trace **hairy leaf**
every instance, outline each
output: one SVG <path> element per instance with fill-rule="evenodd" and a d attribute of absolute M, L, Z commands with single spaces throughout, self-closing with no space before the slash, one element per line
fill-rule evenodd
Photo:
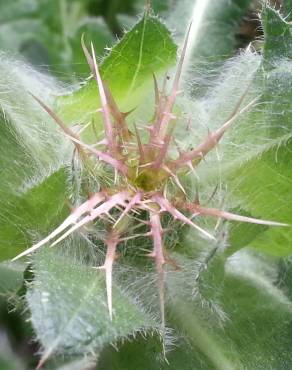
<path fill-rule="evenodd" d="M 269 6 L 265 6 L 262 13 L 261 18 L 265 36 L 264 47 L 263 51 L 265 62 L 266 67 L 269 68 L 274 65 L 275 66 L 279 59 L 284 58 L 291 59 L 292 55 L 291 48 L 292 41 L 291 32 L 291 25 L 286 21 L 284 19 L 279 12 Z"/>
<path fill-rule="evenodd" d="M 29 94 L 30 92 L 46 101 L 51 100 L 49 96 L 57 87 L 53 80 L 42 75 L 28 67 L 1 55 L 0 60 L 1 69 L 0 76 L 0 104 L 2 112 L 0 119 L 0 171 L 1 175 L 0 194 L 1 211 L 0 216 L 0 260 L 11 258 L 21 250 L 25 249 L 40 232 L 47 232 L 50 227 L 60 220 L 61 212 L 64 205 L 66 190 L 66 176 L 65 171 L 59 169 L 70 163 L 72 156 L 70 146 L 65 142 L 64 137 L 58 130 L 55 123 L 51 122 L 48 116 Z"/>
<path fill-rule="evenodd" d="M 106 297 L 104 275 L 102 271 L 93 269 L 81 262 L 65 256 L 53 250 L 45 250 L 34 258 L 34 270 L 35 278 L 27 293 L 28 304 L 32 315 L 31 319 L 39 340 L 43 345 L 45 359 L 54 353 L 65 354 L 79 354 L 83 355 L 98 352 L 105 344 L 116 341 L 120 338 L 126 337 L 139 331 L 143 331 L 155 326 L 155 322 L 139 307 L 138 303 L 116 286 L 113 291 L 114 307 L 114 316 L 112 322 L 109 316 Z"/>
<path fill-rule="evenodd" d="M 291 316 L 292 304 L 281 289 L 276 286 L 277 280 L 278 268 L 276 263 L 246 252 L 241 252 L 232 257 L 225 266 L 225 276 L 221 284 L 207 282 L 217 288 L 216 297 L 217 306 L 215 310 L 214 299 L 210 296 L 209 301 L 203 299 L 195 289 L 195 283 L 193 279 L 193 295 L 189 295 L 190 289 L 188 285 L 191 275 L 186 274 L 179 284 L 179 277 L 175 277 L 168 282 L 168 289 L 171 297 L 168 301 L 168 320 L 175 329 L 172 345 L 167 353 L 168 364 L 162 360 L 159 350 L 158 341 L 152 338 L 140 339 L 134 343 L 125 343 L 118 353 L 108 348 L 101 354 L 97 369 L 102 370 L 109 368 L 117 370 L 147 369 L 150 360 L 153 369 L 178 369 L 183 362 L 184 369 L 220 370 L 251 369 L 264 370 L 270 366 L 276 370 L 280 370 L 290 366 L 292 358 L 289 349 L 291 345 Z M 211 280 L 214 270 L 205 270 Z"/>
<path fill-rule="evenodd" d="M 263 18 L 265 34 L 264 52 L 264 62 L 268 64 L 268 70 L 264 72 L 264 102 L 262 114 L 266 123 L 266 137 L 267 143 L 259 154 L 251 158 L 234 171 L 229 178 L 229 188 L 235 197 L 240 200 L 240 206 L 254 216 L 264 219 L 279 220 L 292 225 L 292 214 L 289 206 L 291 175 L 290 169 L 291 165 L 291 109 L 292 63 L 285 58 L 290 59 L 291 27 L 274 9 L 264 8 Z M 245 229 L 246 244 L 272 254 L 283 256 L 292 254 L 291 238 L 292 232 L 291 226 L 278 228 L 260 228 L 255 234 L 254 227 L 249 226 L 237 225 L 232 228 L 230 243 L 234 246 L 241 237 L 241 230 Z M 285 41 L 280 43 L 278 38 L 281 33 Z M 255 119 L 254 125 L 258 124 Z"/>
<path fill-rule="evenodd" d="M 290 204 L 291 192 L 291 183 L 292 179 L 290 170 L 292 162 L 292 150 L 291 139 L 288 142 L 272 148 L 257 158 L 250 161 L 232 175 L 231 187 L 234 193 L 241 201 L 245 208 L 255 216 L 265 219 L 272 219 L 281 221 L 290 224 L 292 223 L 292 216 Z M 255 239 L 249 241 L 248 245 L 269 253 L 282 256 L 292 254 L 291 238 L 292 234 L 292 226 L 287 227 L 273 228 L 264 229 L 258 234 L 254 235 Z M 242 226 L 236 225 L 233 231 L 233 238 L 239 238 L 241 234 L 237 234 Z M 246 230 L 249 236 L 251 231 L 249 226 Z"/>
<path fill-rule="evenodd" d="M 7 199 L 2 199 L 1 201 L 3 208 L 0 218 L 0 260 L 4 260 L 12 258 L 32 244 L 34 239 L 49 232 L 52 228 L 60 223 L 68 211 L 65 203 L 66 199 L 66 178 L 64 172 L 60 170 L 39 185 L 19 196 L 11 196 Z"/>

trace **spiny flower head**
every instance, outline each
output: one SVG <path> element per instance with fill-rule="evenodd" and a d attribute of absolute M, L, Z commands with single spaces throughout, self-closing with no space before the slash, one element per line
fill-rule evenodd
<path fill-rule="evenodd" d="M 117 247 L 126 240 L 141 236 L 141 234 L 129 235 L 130 226 L 137 222 L 136 214 L 147 213 L 147 220 L 140 221 L 149 228 L 144 235 L 152 239 L 152 250 L 146 256 L 153 258 L 157 272 L 162 328 L 165 328 L 164 303 L 165 264 L 174 262 L 168 258 L 164 245 L 164 232 L 162 224 L 162 215 L 166 213 L 176 220 L 197 230 L 204 237 L 214 241 L 215 236 L 198 225 L 195 219 L 202 215 L 236 221 L 278 226 L 285 226 L 277 222 L 255 219 L 235 214 L 215 208 L 208 208 L 201 205 L 197 199 L 193 201 L 189 199 L 182 185 L 182 177 L 187 172 L 195 173 L 195 169 L 209 152 L 214 149 L 227 130 L 237 118 L 253 106 L 255 99 L 242 108 L 246 92 L 241 97 L 229 118 L 216 130 L 208 134 L 199 145 L 189 151 L 180 151 L 176 159 L 170 156 L 170 148 L 174 140 L 174 130 L 177 119 L 174 113 L 174 108 L 179 89 L 180 78 L 188 39 L 187 35 L 178 64 L 170 93 L 167 95 L 165 86 L 160 89 L 154 75 L 155 104 L 154 115 L 151 124 L 145 124 L 146 132 L 140 135 L 141 127 L 130 130 L 126 121 L 128 113 L 121 112 L 110 91 L 99 72 L 93 45 L 91 43 L 91 52 L 87 49 L 82 38 L 82 46 L 89 65 L 98 87 L 101 105 L 98 113 L 102 114 L 104 126 L 104 138 L 94 145 L 88 145 L 62 121 L 60 117 L 38 98 L 34 97 L 62 129 L 65 135 L 73 142 L 81 160 L 85 162 L 95 160 L 113 169 L 115 180 L 113 185 L 89 196 L 87 200 L 76 208 L 72 212 L 62 223 L 46 237 L 13 259 L 15 260 L 32 253 L 46 244 L 53 246 L 59 243 L 73 233 L 98 219 L 106 220 L 108 227 L 104 243 L 106 247 L 106 257 L 103 265 L 95 268 L 105 270 L 108 308 L 111 320 L 113 319 L 112 278 L 113 265 L 117 257 Z M 171 180 L 175 185 L 175 190 L 169 193 L 166 188 Z M 115 218 L 110 214 L 114 211 Z"/>

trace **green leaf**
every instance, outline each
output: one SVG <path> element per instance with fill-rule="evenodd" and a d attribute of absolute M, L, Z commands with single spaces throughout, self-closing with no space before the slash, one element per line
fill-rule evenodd
<path fill-rule="evenodd" d="M 80 41 L 82 31 L 86 32 L 91 39 L 95 41 L 98 52 L 102 53 L 104 48 L 112 43 L 113 38 L 107 26 L 99 19 L 89 17 L 86 13 L 88 5 L 86 1 L 74 1 L 70 3 L 65 1 L 53 0 L 42 0 L 38 1 L 34 0 L 19 0 L 9 3 L 0 1 L 1 25 L 0 48 L 6 51 L 13 52 L 13 54 L 20 54 L 39 69 L 48 69 L 56 74 L 60 78 L 65 80 L 74 81 L 87 74 L 86 64 L 80 52 L 81 46 Z"/>
<path fill-rule="evenodd" d="M 113 43 L 114 40 L 113 37 L 102 18 L 93 18 L 88 17 L 83 20 L 80 24 L 78 29 L 75 32 L 73 37 L 72 35 L 70 39 L 70 43 L 72 50 L 72 60 L 74 72 L 79 78 L 84 77 L 88 77 L 90 73 L 87 62 L 81 47 L 81 38 L 83 33 L 86 38 L 94 43 L 95 49 L 97 55 L 104 55 L 104 47 L 110 47 Z"/>
<path fill-rule="evenodd" d="M 284 19 L 279 12 L 268 6 L 264 6 L 262 13 L 261 18 L 265 37 L 263 53 L 266 67 L 271 68 L 272 66 L 276 66 L 278 60 L 282 58 L 286 58 L 291 59 L 292 55 L 292 46 L 291 25 L 286 21 Z"/>
<path fill-rule="evenodd" d="M 123 37 L 111 50 L 109 54 L 105 57 L 100 67 L 102 77 L 109 87 L 120 107 L 124 111 L 128 111 L 147 102 L 147 118 L 153 113 L 149 111 L 149 103 L 147 95 L 150 91 L 153 96 L 153 73 L 158 74 L 164 72 L 175 63 L 176 53 L 176 47 L 171 38 L 170 33 L 164 25 L 155 17 L 146 12 L 142 19 L 128 32 Z M 59 99 L 58 103 L 59 107 L 59 111 L 65 122 L 71 125 L 76 122 L 86 123 L 91 121 L 98 122 L 98 131 L 101 127 L 101 123 L 95 111 L 100 107 L 99 98 L 96 81 L 91 79 L 86 85 L 72 94 Z M 144 114 L 144 120 L 147 119 Z"/>
<path fill-rule="evenodd" d="M 65 200 L 66 188 L 66 176 L 64 170 L 56 172 L 43 181 L 43 177 L 37 178 L 33 181 L 33 177 L 38 172 L 35 159 L 26 150 L 15 138 L 15 131 L 2 121 L 0 129 L 1 130 L 0 141 L 0 164 L 1 172 L 0 199 L 1 208 L 0 219 L 0 261 L 15 257 L 18 253 L 29 246 L 36 234 L 49 231 L 51 227 L 61 220 L 64 215 L 63 209 Z"/>
<path fill-rule="evenodd" d="M 270 261 L 260 257 L 253 257 L 252 255 L 243 253 L 236 256 L 229 262 L 227 278 L 224 285 L 222 298 L 223 308 L 226 312 L 230 320 L 227 324 L 225 329 L 227 336 L 232 340 L 232 345 L 238 352 L 241 358 L 245 368 L 265 369 L 269 367 L 276 369 L 282 369 L 291 366 L 292 360 L 291 354 L 288 349 L 291 345 L 291 302 L 285 295 L 285 288 L 283 291 L 277 287 L 276 279 L 278 272 L 277 261 L 270 263 Z"/>
<path fill-rule="evenodd" d="M 174 338 L 168 340 L 174 344 L 167 353 L 167 357 L 169 364 L 165 363 L 159 351 L 159 341 L 155 338 L 140 338 L 136 341 L 122 345 L 119 352 L 108 348 L 100 354 L 97 370 L 111 369 L 116 370 L 148 369 L 150 360 L 152 369 L 180 369 L 183 362 L 183 369 L 220 370 L 236 370 L 251 369 L 264 370 L 270 367 L 279 370 L 291 367 L 292 359 L 290 348 L 291 344 L 291 316 L 292 304 L 275 282 L 277 276 L 279 272 L 277 261 L 269 260 L 260 255 L 255 255 L 245 251 L 240 252 L 225 263 L 225 278 L 220 282 L 213 280 L 214 269 L 209 270 L 209 266 L 205 266 L 205 283 L 212 287 L 214 292 L 208 299 L 203 298 L 194 278 L 197 271 L 179 272 L 170 273 L 174 276 L 167 281 L 168 322 L 175 330 Z M 196 269 L 192 259 L 184 265 L 184 269 L 191 265 Z"/>
<path fill-rule="evenodd" d="M 257 158 L 251 160 L 233 173 L 230 187 L 233 191 L 233 195 L 240 199 L 242 204 L 253 216 L 264 219 L 276 220 L 285 223 L 292 224 L 292 214 L 290 204 L 292 200 L 291 195 L 291 189 L 292 177 L 291 173 L 292 157 L 292 141 L 291 140 L 278 146 L 272 148 Z M 255 238 L 246 244 L 253 247 L 272 254 L 282 256 L 288 255 L 292 253 L 292 226 L 286 227 L 270 227 L 264 232 L 254 234 Z M 246 226 L 246 233 L 250 238 L 253 226 Z M 238 228 L 234 228 L 234 233 L 231 238 L 239 238 L 240 234 L 236 235 Z"/>
<path fill-rule="evenodd" d="M 134 341 L 125 342 L 121 346 L 119 351 L 116 351 L 109 346 L 101 353 L 96 370 L 105 370 L 109 369 L 114 370 L 149 370 L 149 365 L 151 362 L 151 370 L 177 370 L 182 368 L 182 364 L 184 370 L 202 369 L 213 370 L 212 364 L 201 355 L 196 348 L 193 347 L 188 338 L 184 338 L 174 339 L 175 345 L 167 353 L 167 362 L 163 357 L 161 350 L 161 344 L 158 337 L 154 338 L 149 336 L 145 338 L 139 337 Z"/>
<path fill-rule="evenodd" d="M 15 350 L 15 343 L 10 342 L 11 336 L 12 333 L 8 332 L 6 329 L 9 324 L 10 319 L 7 315 L 3 314 L 3 309 L 2 302 L 0 302 L 1 307 L 0 308 L 1 329 L 0 350 L 0 370 L 25 370 L 25 366 L 24 362 L 17 354 Z M 20 337 L 24 336 L 21 332 Z M 15 321 L 19 324 L 18 320 Z"/>
<path fill-rule="evenodd" d="M 216 70 L 228 57 L 232 56 L 239 43 L 237 37 L 239 33 L 240 25 L 247 11 L 252 4 L 252 0 L 219 0 L 207 2 L 206 8 L 200 25 L 194 41 L 190 36 L 190 42 L 188 47 L 189 59 L 188 63 L 192 67 L 191 72 L 187 77 L 192 81 L 196 76 L 201 82 L 201 73 L 205 73 L 203 84 L 205 83 L 207 78 L 214 79 L 214 74 Z M 204 3 L 199 0 L 195 1 L 191 0 L 181 0 L 174 4 L 169 4 L 169 10 L 163 14 L 169 27 L 175 31 L 175 38 L 181 45 L 189 23 L 193 20 L 195 28 L 198 17 L 199 10 L 196 6 Z M 194 92 L 195 96 L 204 91 L 204 87 L 200 83 L 195 86 Z M 197 8 L 197 14 L 194 13 Z M 210 76 L 208 76 L 211 70 Z"/>
<path fill-rule="evenodd" d="M 0 104 L 2 113 L 0 117 L 0 171 L 1 175 L 0 194 L 1 211 L 0 216 L 0 261 L 14 257 L 22 250 L 28 247 L 39 234 L 47 232 L 62 219 L 67 185 L 67 174 L 63 168 L 71 161 L 71 150 L 56 125 L 27 92 L 31 92 L 45 101 L 49 100 L 48 96 L 56 87 L 53 81 L 32 70 L 28 67 L 12 60 L 2 55 L 0 59 L 1 70 L 0 75 Z"/>
<path fill-rule="evenodd" d="M 0 264 L 0 295 L 6 295 L 15 292 L 19 289 L 21 288 L 23 281 L 23 275 L 25 267 L 23 264 L 17 263 L 11 263 L 3 262 L 1 263 Z"/>
<path fill-rule="evenodd" d="M 49 55 L 43 43 L 44 38 L 49 38 L 49 32 L 47 27 L 42 20 L 38 18 L 40 2 L 33 0 L 17 0 L 8 4 L 4 1 L 0 2 L 1 23 L 0 28 L 1 30 L 0 45 L 1 50 L 4 50 L 14 54 L 23 54 L 31 62 L 36 65 L 45 65 L 49 64 Z M 38 50 L 38 54 L 34 53 Z"/>
<path fill-rule="evenodd" d="M 212 178 L 214 184 L 220 178 L 227 183 L 229 194 L 224 208 L 239 209 L 239 213 L 247 214 L 251 217 L 292 223 L 291 213 L 288 206 L 289 202 L 289 190 L 290 172 L 289 168 L 290 158 L 290 145 L 292 98 L 291 94 L 292 78 L 292 63 L 286 59 L 288 53 L 283 49 L 276 63 L 271 63 L 270 54 L 264 55 L 263 68 L 257 68 L 259 62 L 258 57 L 248 51 L 231 63 L 219 78 L 219 83 L 213 90 L 212 105 L 206 95 L 206 102 L 213 107 L 207 112 L 209 116 L 207 124 L 214 129 L 220 119 L 223 123 L 227 116 L 225 111 L 234 97 L 238 96 L 238 84 L 234 81 L 246 81 L 249 71 L 258 70 L 245 102 L 251 101 L 253 97 L 261 95 L 260 103 L 249 113 L 244 114 L 226 134 L 218 148 L 221 158 L 216 158 L 215 153 L 209 155 L 206 162 L 199 170 L 203 180 Z M 291 235 L 291 227 L 271 227 L 267 228 L 255 225 L 235 223 L 231 223 L 229 234 L 229 246 L 227 253 L 232 254 L 237 250 L 246 246 L 251 246 L 276 255 L 288 255 L 292 251 L 290 243 Z M 277 12 L 269 8 L 264 8 L 264 18 L 266 22 L 264 48 L 273 52 L 273 44 L 269 29 L 273 29 L 269 22 L 273 22 L 276 15 L 277 22 L 282 22 L 287 27 L 286 22 L 280 18 Z M 274 46 L 277 48 L 280 41 Z M 266 63 L 270 63 L 267 69 Z"/>
<path fill-rule="evenodd" d="M 6 260 L 14 257 L 32 244 L 34 239 L 49 232 L 52 228 L 57 226 L 64 218 L 68 211 L 66 204 L 66 176 L 64 171 L 60 170 L 41 183 L 40 185 L 36 186 L 21 196 L 10 196 L 9 199 L 6 193 L 7 200 L 2 199 L 2 205 L 6 204 L 0 215 L 0 260 Z"/>
<path fill-rule="evenodd" d="M 81 262 L 79 256 L 78 261 L 54 250 L 45 250 L 34 258 L 34 270 L 35 278 L 28 291 L 26 296 L 31 314 L 31 318 L 38 340 L 42 343 L 45 358 L 57 353 L 70 355 L 77 354 L 84 355 L 97 352 L 107 343 L 115 342 L 119 339 L 133 334 L 138 331 L 154 329 L 156 325 L 152 318 L 145 313 L 134 299 L 130 298 L 126 292 L 126 287 L 119 287 L 115 284 L 113 291 L 114 313 L 113 321 L 110 320 L 107 304 L 104 274 L 99 270 L 95 270 Z M 75 240 L 74 248 L 78 247 Z"/>
<path fill-rule="evenodd" d="M 20 360 L 15 357 L 14 357 L 12 353 L 7 356 L 7 354 L 1 354 L 2 350 L 0 353 L 0 366 L 1 370 L 21 370 L 25 368 L 22 365 Z"/>
<path fill-rule="evenodd" d="M 228 247 L 226 250 L 226 254 L 230 256 L 240 249 L 245 247 L 250 244 L 253 240 L 268 229 L 268 227 L 261 225 L 246 223 L 234 222 L 229 225 L 228 240 Z M 235 213 L 238 214 L 249 217 L 253 217 L 251 214 L 237 209 Z"/>
<path fill-rule="evenodd" d="M 289 24 L 273 9 L 266 7 L 263 12 L 263 17 L 265 34 L 264 49 L 264 66 L 268 65 L 264 72 L 264 87 L 263 108 L 259 119 L 264 120 L 266 128 L 266 144 L 259 153 L 228 174 L 227 180 L 229 184 L 229 189 L 238 201 L 241 208 L 258 218 L 280 221 L 292 225 L 292 214 L 289 206 L 291 177 L 291 151 L 292 147 L 291 140 L 291 121 L 292 97 L 291 93 L 292 79 L 292 63 L 285 58 L 290 58 L 290 45 L 292 38 Z M 237 225 L 231 229 L 230 243 L 232 251 L 236 247 L 250 246 L 274 255 L 281 256 L 290 255 L 292 251 L 291 237 L 292 233 L 291 226 L 285 227 L 271 227 L 264 229 L 249 225 Z M 242 238 L 243 231 L 245 235 L 245 244 Z M 254 126 L 259 123 L 254 119 Z"/>
<path fill-rule="evenodd" d="M 284 0 L 283 2 L 283 6 L 285 17 L 285 18 L 287 21 L 291 21 L 292 13 L 292 1 L 290 0 Z"/>

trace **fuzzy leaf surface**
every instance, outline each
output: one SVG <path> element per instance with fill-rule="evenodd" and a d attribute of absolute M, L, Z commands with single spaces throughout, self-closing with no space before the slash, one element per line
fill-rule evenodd
<path fill-rule="evenodd" d="M 264 23 L 265 36 L 264 53 L 264 66 L 268 65 L 264 72 L 264 98 L 265 104 L 262 114 L 266 123 L 266 138 L 267 142 L 262 151 L 244 163 L 229 176 L 229 188 L 235 197 L 240 200 L 240 206 L 254 216 L 264 219 L 272 219 L 292 225 L 292 215 L 290 207 L 291 167 L 292 160 L 291 125 L 292 96 L 291 92 L 292 82 L 292 67 L 290 51 L 290 45 L 292 44 L 291 27 L 275 10 L 268 7 L 264 9 L 262 18 Z M 237 244 L 242 234 L 241 230 L 245 230 L 246 245 L 253 247 L 277 256 L 283 256 L 292 254 L 291 238 L 292 234 L 291 226 L 276 228 L 258 228 L 256 233 L 254 226 L 237 224 L 231 227 L 231 244 Z M 258 124 L 255 119 L 254 125 Z"/>
<path fill-rule="evenodd" d="M 1 69 L 0 78 L 0 104 L 2 113 L 0 117 L 0 172 L 1 176 L 0 193 L 0 202 L 1 206 L 0 217 L 0 260 L 9 259 L 16 256 L 18 252 L 28 247 L 32 242 L 34 238 L 39 237 L 39 233 L 45 233 L 65 216 L 62 212 L 66 194 L 66 180 L 67 176 L 64 170 L 66 160 L 70 162 L 71 150 L 56 126 L 29 94 L 30 92 L 46 101 L 50 100 L 49 96 L 57 86 L 55 81 L 40 74 L 29 67 L 14 61 L 2 54 L 0 60 Z"/>
<path fill-rule="evenodd" d="M 261 15 L 262 23 L 265 37 L 264 46 L 263 52 L 266 66 L 269 68 L 276 64 L 279 59 L 284 58 L 291 59 L 292 55 L 291 48 L 292 43 L 291 30 L 291 25 L 283 17 L 279 12 L 269 6 L 265 6 Z"/>
<path fill-rule="evenodd" d="M 6 260 L 12 258 L 32 244 L 34 239 L 49 232 L 52 228 L 60 223 L 68 212 L 66 205 L 66 178 L 63 171 L 60 170 L 38 185 L 21 196 L 10 196 L 9 203 L 3 201 L 2 204 L 6 204 L 5 209 L 2 210 L 0 221 L 0 260 Z"/>
<path fill-rule="evenodd" d="M 218 370 L 249 369 L 264 370 L 270 367 L 277 370 L 291 367 L 292 359 L 290 349 L 291 343 L 291 314 L 292 306 L 291 302 L 281 289 L 277 285 L 277 275 L 279 271 L 276 262 L 245 252 L 233 256 L 226 264 L 224 280 L 211 283 L 213 271 L 204 270 L 209 276 L 207 283 L 214 292 L 209 298 L 201 296 L 202 291 L 192 296 L 188 294 L 187 278 L 181 280 L 180 289 L 177 284 L 180 279 L 176 276 L 172 281 L 168 281 L 168 289 L 170 296 L 168 303 L 168 320 L 175 329 L 174 345 L 167 354 L 169 364 L 164 363 L 160 355 L 158 341 L 151 338 L 139 340 L 133 343 L 125 343 L 118 352 L 108 348 L 101 354 L 97 369 L 102 370 L 109 368 L 115 370 L 147 369 L 150 361 L 152 369 L 179 369 L 183 361 L 184 369 Z M 224 315 L 225 319 L 220 318 L 219 313 Z M 216 307 L 214 299 L 216 295 Z"/>
<path fill-rule="evenodd" d="M 52 226 L 62 219 L 65 213 L 61 211 L 64 207 L 66 188 L 66 177 L 64 171 L 61 170 L 53 174 L 39 184 L 37 183 L 29 189 L 23 191 L 24 183 L 37 171 L 36 161 L 15 138 L 15 133 L 11 127 L 6 122 L 2 121 L 0 129 L 1 130 L 0 143 L 0 166 L 1 170 L 0 201 L 1 205 L 0 222 L 0 260 L 5 260 L 13 258 L 21 251 L 27 248 L 32 242 L 33 238 L 41 232 L 48 232 Z"/>
<path fill-rule="evenodd" d="M 292 179 L 291 175 L 292 153 L 291 138 L 288 142 L 283 144 L 279 147 L 275 147 L 264 153 L 258 158 L 250 161 L 232 175 L 231 187 L 234 195 L 240 199 L 245 208 L 258 217 L 265 219 L 271 219 L 290 224 L 292 223 L 291 202 L 291 187 Z M 292 226 L 287 227 L 271 228 L 262 228 L 255 235 L 254 239 L 249 241 L 248 245 L 274 255 L 281 256 L 290 255 L 292 251 L 291 236 L 292 238 Z M 235 238 L 236 233 L 244 226 L 240 225 L 235 225 L 232 230 L 232 234 L 231 238 Z M 249 225 L 246 230 L 250 236 L 251 229 Z"/>
<path fill-rule="evenodd" d="M 130 298 L 115 285 L 113 293 L 114 301 L 114 314 L 113 321 L 110 320 L 106 299 L 104 275 L 102 271 L 94 270 L 89 266 L 76 261 L 53 250 L 46 250 L 34 257 L 34 269 L 35 279 L 27 293 L 27 299 L 31 314 L 31 319 L 38 338 L 42 344 L 45 356 L 57 353 L 70 355 L 96 353 L 106 344 L 113 342 L 120 338 L 126 337 L 140 330 L 146 330 L 155 326 L 154 321 Z"/>

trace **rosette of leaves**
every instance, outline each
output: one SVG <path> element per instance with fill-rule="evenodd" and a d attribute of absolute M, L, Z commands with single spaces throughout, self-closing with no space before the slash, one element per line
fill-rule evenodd
<path fill-rule="evenodd" d="M 133 235 L 142 233 L 140 237 L 125 242 L 113 269 L 113 321 L 108 312 L 104 272 L 91 268 L 103 264 L 106 251 L 103 241 L 108 231 L 102 219 L 76 232 L 53 249 L 47 245 L 28 259 L 31 275 L 26 280 L 26 290 L 21 289 L 21 271 L 26 266 L 24 260 L 16 265 L 6 262 L 1 264 L 1 291 L 10 296 L 20 289 L 41 353 L 41 364 L 49 369 L 94 367 L 96 362 L 97 369 L 148 369 L 151 362 L 151 368 L 252 369 L 285 369 L 291 366 L 291 321 L 290 280 L 291 228 L 248 224 L 203 218 L 198 225 L 211 232 L 216 241 L 207 241 L 190 228 L 167 217 L 163 219 L 165 247 L 170 264 L 165 273 L 165 304 L 166 328 L 163 334 L 164 350 L 161 341 L 161 322 L 156 273 L 152 262 L 143 255 L 151 251 L 151 242 L 142 235 L 147 232 L 147 223 L 144 231 L 130 230 Z M 266 6 L 261 15 L 265 37 L 261 56 L 250 48 L 227 62 L 219 71 L 216 79 L 203 97 L 190 96 L 187 91 L 177 99 L 174 110 L 176 118 L 175 141 L 170 148 L 172 155 L 190 150 L 198 144 L 204 136 L 220 127 L 243 96 L 246 104 L 256 98 L 257 102 L 247 111 L 243 112 L 225 134 L 220 143 L 200 164 L 195 174 L 184 173 L 179 179 L 188 199 L 209 207 L 216 207 L 245 217 L 291 223 L 290 196 L 290 155 L 291 27 L 278 12 Z M 103 136 L 97 85 L 93 78 L 76 90 L 69 92 L 59 83 L 1 54 L 1 143 L 0 147 L 1 181 L 0 253 L 2 261 L 9 260 L 49 234 L 93 192 L 98 192 L 114 182 L 113 173 L 96 162 L 83 163 L 69 134 L 77 132 L 87 145 L 95 144 Z M 147 12 L 101 62 L 100 72 L 122 112 L 130 112 L 127 121 L 131 132 L 140 129 L 153 118 L 155 104 L 153 73 L 160 83 L 176 62 L 176 47 L 166 26 L 156 17 Z M 30 94 L 52 109 L 70 131 L 62 130 Z M 136 217 L 147 222 L 143 213 Z"/>

